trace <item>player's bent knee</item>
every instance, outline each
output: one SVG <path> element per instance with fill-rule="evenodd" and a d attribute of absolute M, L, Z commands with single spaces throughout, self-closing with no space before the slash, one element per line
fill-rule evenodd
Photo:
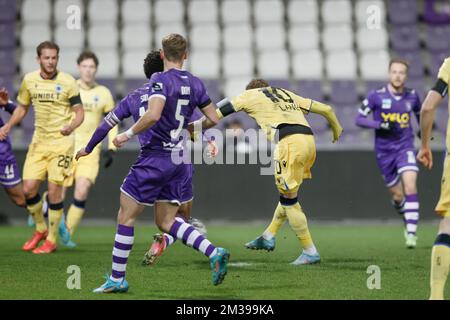
<path fill-rule="evenodd" d="M 450 217 L 444 217 L 441 221 L 439 226 L 439 230 L 438 233 L 441 234 L 441 233 L 450 234 Z"/>

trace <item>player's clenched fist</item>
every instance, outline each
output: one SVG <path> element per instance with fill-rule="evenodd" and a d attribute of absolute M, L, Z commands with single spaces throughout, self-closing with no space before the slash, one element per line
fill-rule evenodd
<path fill-rule="evenodd" d="M 63 127 L 60 131 L 60 133 L 65 136 L 66 136 L 70 135 L 73 131 L 74 129 L 69 125 L 67 125 Z"/>
<path fill-rule="evenodd" d="M 428 169 L 431 169 L 433 164 L 431 148 L 421 148 L 418 153 L 417 156 L 417 160 Z"/>
<path fill-rule="evenodd" d="M 113 143 L 117 148 L 119 148 L 121 147 L 130 139 L 126 133 L 121 133 L 114 138 Z"/>

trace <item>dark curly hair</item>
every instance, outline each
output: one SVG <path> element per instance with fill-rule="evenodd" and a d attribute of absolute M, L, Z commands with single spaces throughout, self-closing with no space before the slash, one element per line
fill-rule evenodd
<path fill-rule="evenodd" d="M 164 65 L 160 55 L 160 51 L 158 50 L 154 50 L 147 54 L 146 59 L 145 57 L 143 66 L 145 75 L 147 79 L 150 79 L 153 73 L 158 72 L 162 72 L 164 69 Z"/>

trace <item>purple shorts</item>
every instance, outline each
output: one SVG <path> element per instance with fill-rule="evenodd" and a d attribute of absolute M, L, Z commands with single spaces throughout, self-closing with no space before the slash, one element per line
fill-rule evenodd
<path fill-rule="evenodd" d="M 0 185 L 2 185 L 6 188 L 10 188 L 16 186 L 17 184 L 21 182 L 21 177 L 17 164 L 16 160 L 14 156 L 8 156 L 8 158 L 6 159 L 1 159 L 0 157 Z"/>
<path fill-rule="evenodd" d="M 192 181 L 194 172 L 194 165 L 192 164 L 184 164 L 187 168 L 188 175 L 186 180 L 182 187 L 182 199 L 181 203 L 185 203 L 190 202 L 194 198 Z"/>
<path fill-rule="evenodd" d="M 414 149 L 404 149 L 397 152 L 391 154 L 385 153 L 377 153 L 376 157 L 377 159 L 377 163 L 379 167 L 387 187 L 391 187 L 397 184 L 399 180 L 402 173 L 406 171 L 420 171 L 416 162 L 416 154 Z"/>
<path fill-rule="evenodd" d="M 183 197 L 183 190 L 187 183 L 192 181 L 192 172 L 188 166 L 183 164 L 174 164 L 171 158 L 171 154 L 160 153 L 156 152 L 142 151 L 135 163 L 134 163 L 120 188 L 122 192 L 135 200 L 140 204 L 150 206 L 159 201 L 174 203 L 179 205 L 188 197 Z M 191 199 L 192 197 L 192 186 L 191 189 Z"/>

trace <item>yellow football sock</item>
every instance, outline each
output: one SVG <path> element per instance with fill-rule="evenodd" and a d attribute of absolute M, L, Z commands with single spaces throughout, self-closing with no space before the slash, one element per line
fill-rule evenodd
<path fill-rule="evenodd" d="M 284 224 L 287 218 L 285 210 L 283 206 L 279 203 L 278 204 L 274 212 L 273 218 L 270 224 L 267 228 L 264 233 L 268 233 L 272 236 L 275 236 Z"/>
<path fill-rule="evenodd" d="M 303 249 L 307 249 L 314 245 L 308 228 L 306 216 L 305 216 L 299 203 L 298 202 L 293 205 L 288 206 L 284 206 L 285 211 L 291 227 L 293 229 L 297 236 Z"/>
<path fill-rule="evenodd" d="M 47 238 L 47 240 L 51 241 L 54 245 L 56 242 L 58 234 L 59 226 L 63 213 L 63 209 L 62 207 L 59 209 L 54 210 L 56 209 L 49 208 L 49 213 L 48 211 L 49 219 L 49 232 Z"/>
<path fill-rule="evenodd" d="M 82 218 L 85 211 L 85 209 L 84 208 L 80 208 L 72 204 L 69 209 L 67 216 L 67 225 L 69 229 L 71 235 L 73 235 L 75 230 L 79 224 Z"/>
<path fill-rule="evenodd" d="M 35 223 L 36 227 L 36 231 L 41 232 L 45 232 L 47 229 L 47 227 L 42 211 L 43 202 L 42 199 L 40 201 L 36 203 L 31 205 L 27 205 L 27 209 L 29 213 L 32 217 Z"/>
<path fill-rule="evenodd" d="M 430 300 L 444 300 L 444 291 L 445 285 L 449 270 L 450 264 L 450 247 L 443 245 L 437 245 L 435 244 L 432 249 L 431 264 L 431 270 L 430 281 L 431 291 Z"/>

